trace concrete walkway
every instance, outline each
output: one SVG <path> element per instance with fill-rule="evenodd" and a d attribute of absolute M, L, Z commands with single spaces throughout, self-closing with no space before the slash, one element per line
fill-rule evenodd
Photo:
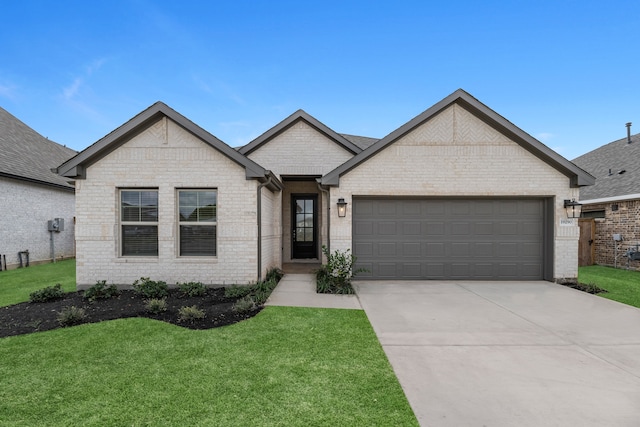
<path fill-rule="evenodd" d="M 548 282 L 369 282 L 357 281 L 356 292 L 421 425 L 432 426 L 640 426 L 640 310 L 629 306 Z"/>
<path fill-rule="evenodd" d="M 302 307 L 325 308 L 352 309 L 362 309 L 356 295 L 342 295 L 320 294 L 316 293 L 315 274 L 285 274 L 277 286 L 272 293 L 265 305 Z"/>

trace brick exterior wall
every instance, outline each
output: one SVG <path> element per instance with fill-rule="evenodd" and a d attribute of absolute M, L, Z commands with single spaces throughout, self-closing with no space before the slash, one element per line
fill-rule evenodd
<path fill-rule="evenodd" d="M 633 270 L 640 270 L 640 261 L 631 260 L 627 263 L 627 258 L 623 256 L 629 247 L 635 248 L 640 242 L 640 200 L 627 200 L 585 205 L 583 211 L 590 211 L 605 210 L 605 218 L 599 218 L 595 220 L 595 236 L 594 240 L 595 250 L 595 257 L 594 262 L 599 265 L 612 266 L 617 265 L 619 267 L 627 268 L 627 264 Z M 620 234 L 624 240 L 620 242 L 613 241 L 613 234 Z M 615 246 L 617 243 L 618 247 L 617 256 L 618 254 L 617 264 L 615 260 Z M 614 211 L 611 207 L 617 204 L 618 210 Z"/>
<path fill-rule="evenodd" d="M 579 229 L 577 219 L 570 226 L 560 225 L 560 219 L 565 217 L 563 199 L 578 199 L 578 189 L 570 189 L 569 178 L 562 174 L 480 120 L 461 106 L 454 104 L 374 156 L 341 177 L 339 187 L 332 188 L 330 205 L 335 206 L 339 197 L 345 198 L 350 210 L 346 218 L 338 218 L 335 208 L 331 214 L 331 240 L 332 250 L 342 250 L 351 249 L 353 196 L 524 196 L 553 198 L 555 202 L 555 213 L 554 278 L 577 278 Z"/>
<path fill-rule="evenodd" d="M 7 268 L 14 268 L 19 265 L 18 252 L 29 250 L 30 263 L 51 262 L 50 243 L 50 234 L 47 228 L 47 221 L 56 218 L 64 218 L 64 230 L 53 235 L 56 260 L 75 256 L 74 233 L 74 222 L 75 210 L 74 193 L 42 185 L 0 177 L 0 190 L 3 200 L 0 204 L 0 216 L 4 224 L 0 228 L 0 254 L 6 255 Z"/>
<path fill-rule="evenodd" d="M 293 175 L 300 175 L 321 176 L 331 171 L 352 157 L 351 153 L 334 142 L 303 121 L 299 121 L 289 128 L 249 154 L 249 158 L 262 166 L 280 176 Z"/>
<path fill-rule="evenodd" d="M 76 189 L 77 215 L 76 237 L 77 241 L 77 288 L 85 288 L 101 280 L 120 285 L 129 285 L 139 277 L 149 277 L 154 280 L 163 280 L 170 284 L 178 282 L 198 281 L 208 284 L 248 283 L 257 279 L 257 180 L 247 180 L 243 168 L 167 118 L 159 121 L 95 163 L 88 167 L 85 180 L 78 180 Z M 120 257 L 119 214 L 118 188 L 157 188 L 159 192 L 159 255 L 155 257 Z M 216 188 L 218 192 L 217 207 L 217 257 L 178 257 L 177 188 Z M 273 252 L 273 244 L 264 244 L 263 249 L 266 259 L 262 266 L 264 270 L 278 261 Z M 266 241 L 272 240 L 279 227 L 276 220 L 268 215 L 263 215 L 263 225 L 272 220 L 274 227 L 263 231 Z M 269 194 L 269 190 L 262 188 L 265 213 L 280 208 Z"/>

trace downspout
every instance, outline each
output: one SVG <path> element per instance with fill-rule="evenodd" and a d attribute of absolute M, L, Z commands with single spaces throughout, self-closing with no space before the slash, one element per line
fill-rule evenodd
<path fill-rule="evenodd" d="M 331 203 L 330 202 L 330 194 L 329 190 L 324 189 L 321 184 L 317 182 L 318 189 L 322 192 L 326 194 L 327 204 L 327 243 L 326 241 L 327 252 L 330 253 L 330 222 L 331 224 L 330 207 Z M 322 262 L 322 256 L 321 254 L 320 259 Z"/>
<path fill-rule="evenodd" d="M 261 273 L 261 256 L 262 252 L 261 247 L 261 240 L 262 232 L 261 223 L 261 189 L 266 186 L 272 183 L 272 177 L 269 173 L 267 181 L 258 185 L 257 190 L 257 272 L 258 282 L 260 282 L 262 278 Z"/>

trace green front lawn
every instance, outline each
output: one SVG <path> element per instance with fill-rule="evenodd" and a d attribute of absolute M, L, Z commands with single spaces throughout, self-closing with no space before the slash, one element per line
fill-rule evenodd
<path fill-rule="evenodd" d="M 60 283 L 66 292 L 76 291 L 75 269 L 76 263 L 75 258 L 54 263 L 42 264 L 25 268 L 3 271 L 0 272 L 0 306 L 9 305 L 29 300 L 29 294 L 34 291 L 42 288 Z"/>
<path fill-rule="evenodd" d="M 207 330 L 191 330 L 149 319 L 123 319 L 0 339 L 0 425 L 95 426 L 296 426 L 373 425 L 414 426 L 418 425 L 391 367 L 363 311 L 276 307 L 267 307 L 254 318 L 230 326 Z M 75 264 L 72 260 L 0 273 L 0 306 L 27 300 L 30 291 L 61 282 L 66 290 L 74 290 Z"/>
<path fill-rule="evenodd" d="M 599 296 L 640 308 L 640 272 L 593 265 L 595 266 L 580 267 L 578 280 L 582 283 L 588 284 L 592 283 L 608 292 L 598 294 Z"/>

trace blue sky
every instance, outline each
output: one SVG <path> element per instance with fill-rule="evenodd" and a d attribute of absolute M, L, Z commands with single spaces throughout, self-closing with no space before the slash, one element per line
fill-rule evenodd
<path fill-rule="evenodd" d="M 0 105 L 39 133 L 81 151 L 159 99 L 233 147 L 243 145 L 300 108 L 338 132 L 381 138 L 460 87 L 518 126 L 569 159 L 626 135 L 625 122 L 635 122 L 632 133 L 640 133 L 640 1 L 461 1 L 451 2 L 405 1 L 204 1 L 21 1 L 3 2 L 0 32 Z"/>

